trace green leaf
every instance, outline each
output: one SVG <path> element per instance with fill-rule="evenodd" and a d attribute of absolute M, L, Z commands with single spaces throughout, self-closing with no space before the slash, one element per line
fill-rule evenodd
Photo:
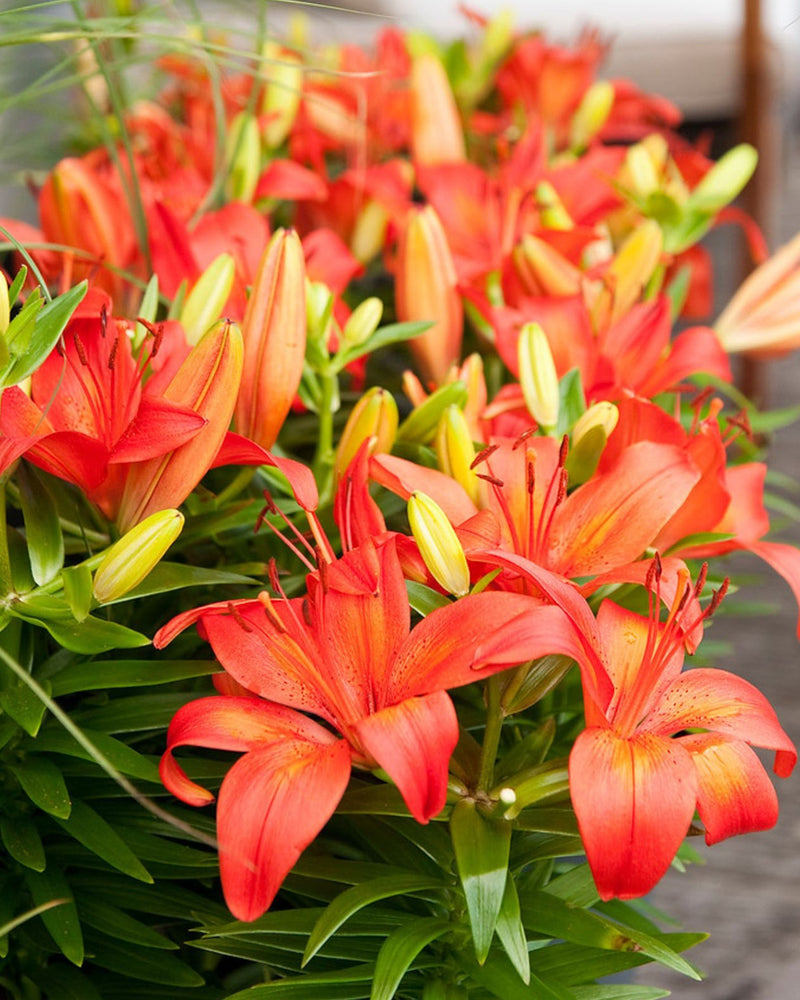
<path fill-rule="evenodd" d="M 447 606 L 452 602 L 448 597 L 423 584 L 406 579 L 406 587 L 411 608 L 424 617 L 434 610 Z"/>
<path fill-rule="evenodd" d="M 33 690 L 15 677 L 7 682 L 8 686 L 0 692 L 0 708 L 31 736 L 35 737 L 41 726 L 46 710 L 46 706 Z M 50 686 L 48 681 L 41 684 L 45 691 L 49 693 Z M 4 668 L 0 667 L 0 673 L 6 683 L 6 673 Z"/>
<path fill-rule="evenodd" d="M 143 660 L 96 660 L 71 665 L 57 674 L 52 681 L 52 692 L 55 697 L 82 691 L 159 685 L 219 673 L 220 668 L 216 661 L 200 660 Z"/>
<path fill-rule="evenodd" d="M 337 372 L 353 361 L 367 354 L 371 354 L 380 348 L 415 338 L 431 327 L 434 323 L 427 321 L 415 321 L 392 324 L 378 328 L 367 340 L 362 343 L 350 346 L 341 351 L 334 357 L 333 363 Z"/>
<path fill-rule="evenodd" d="M 669 990 L 665 990 L 645 986 L 629 985 L 592 985 L 588 986 L 575 986 L 572 990 L 576 1000 L 660 1000 L 671 995 Z"/>
<path fill-rule="evenodd" d="M 467 905 L 477 960 L 481 964 L 486 960 L 494 933 L 504 894 L 507 876 L 512 824 L 501 820 L 487 819 L 480 813 L 474 800 L 464 798 L 459 800 L 453 809 L 450 821 L 450 829 L 457 866 Z"/>
<path fill-rule="evenodd" d="M 556 429 L 556 436 L 560 437 L 571 430 L 575 423 L 586 410 L 586 404 L 581 375 L 579 368 L 573 368 L 564 375 L 559 381 L 559 404 L 558 421 Z"/>
<path fill-rule="evenodd" d="M 17 384 L 37 369 L 51 352 L 75 310 L 85 296 L 88 284 L 84 281 L 45 305 L 37 312 L 30 337 L 26 342 L 14 340 L 11 346 L 13 360 L 2 379 L 4 385 Z"/>
<path fill-rule="evenodd" d="M 44 970 L 35 974 L 36 983 L 45 990 L 49 1000 L 104 1000 L 90 980 L 88 974 L 84 974 L 74 968 L 65 965 L 51 964 Z"/>
<path fill-rule="evenodd" d="M 401 423 L 397 433 L 397 441 L 402 442 L 409 441 L 423 443 L 428 443 L 433 439 L 441 416 L 450 405 L 457 405 L 462 409 L 467 400 L 467 389 L 463 382 L 455 381 L 437 389 Z"/>
<path fill-rule="evenodd" d="M 28 758 L 16 767 L 11 768 L 23 790 L 35 805 L 56 818 L 65 819 L 69 816 L 71 809 L 70 797 L 61 772 L 55 764 L 46 757 L 28 757 Z"/>
<path fill-rule="evenodd" d="M 430 943 L 453 929 L 451 924 L 446 921 L 434 918 L 414 919 L 395 930 L 384 942 L 377 957 L 370 1000 L 392 1000 L 403 977 L 420 952 Z"/>
<path fill-rule="evenodd" d="M 178 987 L 192 987 L 204 985 L 204 980 L 195 970 L 171 954 L 122 942 L 93 932 L 88 932 L 86 936 L 87 948 L 91 950 L 93 964 L 131 978 Z"/>
<path fill-rule="evenodd" d="M 140 881 L 151 883 L 153 879 L 134 853 L 110 825 L 93 809 L 85 803 L 77 799 L 72 802 L 72 811 L 67 819 L 55 817 L 60 826 L 86 848 L 118 870 Z"/>
<path fill-rule="evenodd" d="M 521 918 L 520 905 L 515 883 L 512 875 L 509 870 L 507 877 L 505 890 L 500 911 L 498 916 L 496 928 L 498 936 L 508 957 L 522 980 L 526 984 L 530 982 L 530 960 L 525 931 Z"/>
<path fill-rule="evenodd" d="M 323 1000 L 364 1000 L 369 1000 L 374 969 L 372 963 L 341 970 L 325 973 L 317 973 L 255 986 L 228 996 L 224 1000 Z"/>
<path fill-rule="evenodd" d="M 20 499 L 25 528 L 32 574 L 36 583 L 41 586 L 54 578 L 62 568 L 64 561 L 64 543 L 58 513 L 54 499 L 42 475 L 32 466 L 24 462 L 19 465 L 16 474 L 16 480 L 19 487 Z"/>
<path fill-rule="evenodd" d="M 171 693 L 141 695 L 113 700 L 107 705 L 75 714 L 73 720 L 83 727 L 96 728 L 108 733 L 138 732 L 166 728 L 179 708 L 196 697 L 193 692 Z"/>
<path fill-rule="evenodd" d="M 43 618 L 36 612 L 36 607 L 31 608 L 32 602 L 22 600 L 9 609 L 15 616 L 45 628 L 60 645 L 74 652 L 93 654 L 107 651 L 118 648 L 134 648 L 150 644 L 150 639 L 142 634 L 119 624 L 90 616 L 80 623 L 71 619 Z M 63 601 L 65 607 L 69 612 L 69 606 Z"/>
<path fill-rule="evenodd" d="M 462 953 L 459 958 L 465 969 L 476 982 L 500 1000 L 574 1000 L 574 994 L 563 985 L 553 982 L 546 982 L 532 972 L 529 986 L 522 982 L 517 972 L 504 956 L 493 955 L 481 966 L 465 961 L 468 957 Z"/>
<path fill-rule="evenodd" d="M 142 755 L 131 747 L 103 732 L 83 728 L 84 735 L 117 770 L 130 777 L 158 784 L 161 784 L 157 764 Z M 53 726 L 40 733 L 35 742 L 28 748 L 30 753 L 58 753 L 91 761 L 95 760 L 91 753 L 75 740 L 72 735 L 62 728 Z"/>
<path fill-rule="evenodd" d="M 106 603 L 110 605 L 157 594 L 169 592 L 189 587 L 231 585 L 258 585 L 260 582 L 242 574 L 198 566 L 190 566 L 186 564 L 162 561 L 156 565 L 140 584 L 115 600 Z"/>
<path fill-rule="evenodd" d="M 28 818 L 19 816 L 12 818 L 4 815 L 0 820 L 0 834 L 4 845 L 10 856 L 24 866 L 38 872 L 45 871 L 46 861 L 44 850 L 37 826 Z"/>
<path fill-rule="evenodd" d="M 606 951 L 573 944 L 557 944 L 548 947 L 534 950 L 531 954 L 532 965 L 543 975 L 552 975 L 568 985 L 585 984 L 595 979 L 638 967 L 649 963 L 652 959 L 639 952 Z M 671 933 L 654 935 L 656 939 L 678 952 L 694 946 L 707 938 L 706 934 L 680 934 Z"/>
<path fill-rule="evenodd" d="M 24 878 L 35 904 L 40 906 L 55 900 L 65 900 L 62 904 L 47 910 L 41 914 L 41 918 L 55 944 L 68 960 L 79 967 L 82 963 L 84 956 L 84 945 L 80 923 L 71 890 L 62 873 L 58 869 L 40 873 L 29 871 L 25 873 Z"/>
<path fill-rule="evenodd" d="M 444 888 L 446 884 L 440 879 L 410 873 L 409 875 L 395 875 L 379 878 L 355 886 L 338 895 L 319 918 L 309 938 L 303 957 L 303 966 L 307 963 L 338 928 L 353 915 L 371 903 L 394 896 Z"/>
<path fill-rule="evenodd" d="M 396 786 L 387 784 L 382 784 L 348 790 L 345 794 L 337 807 L 337 814 L 352 814 L 387 815 L 409 817 L 410 813 L 405 802 Z"/>
<path fill-rule="evenodd" d="M 84 562 L 74 566 L 62 568 L 61 575 L 64 597 L 76 621 L 83 622 L 88 616 L 93 602 L 91 569 Z"/>
<path fill-rule="evenodd" d="M 652 936 L 635 929 L 619 925 L 593 912 L 571 905 L 546 891 L 535 891 L 524 894 L 522 899 L 523 921 L 527 929 L 556 938 L 586 946 L 612 950 L 637 951 L 674 970 L 698 981 L 702 977 L 693 966 L 667 946 Z"/>
<path fill-rule="evenodd" d="M 78 913 L 83 923 L 115 938 L 145 947 L 161 950 L 175 950 L 180 946 L 149 926 L 127 914 L 122 910 L 98 898 L 80 895 L 77 900 Z"/>

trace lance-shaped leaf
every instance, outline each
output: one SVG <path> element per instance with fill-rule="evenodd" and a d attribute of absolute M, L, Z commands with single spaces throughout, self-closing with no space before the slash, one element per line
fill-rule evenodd
<path fill-rule="evenodd" d="M 474 800 L 462 798 L 453 809 L 450 822 L 450 827 L 457 866 L 468 909 L 476 955 L 480 965 L 486 960 L 502 905 L 507 879 L 511 832 L 511 824 L 501 820 L 487 819 L 480 813 Z"/>
<path fill-rule="evenodd" d="M 452 929 L 452 925 L 446 921 L 436 918 L 412 919 L 395 930 L 385 941 L 378 954 L 370 1000 L 392 1000 L 403 977 L 420 952 L 429 944 Z"/>
<path fill-rule="evenodd" d="M 21 462 L 16 475 L 19 488 L 32 574 L 36 583 L 40 586 L 52 580 L 62 567 L 64 560 L 64 542 L 55 502 L 44 480 L 33 467 Z"/>

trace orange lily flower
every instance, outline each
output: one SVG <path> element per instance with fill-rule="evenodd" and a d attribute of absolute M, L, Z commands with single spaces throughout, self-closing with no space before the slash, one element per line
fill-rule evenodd
<path fill-rule="evenodd" d="M 602 899 L 631 898 L 647 894 L 665 873 L 688 829 L 696 808 L 706 829 L 706 843 L 713 844 L 732 835 L 771 828 L 777 820 L 778 805 L 774 787 L 750 745 L 776 750 L 775 773 L 786 778 L 796 763 L 797 753 L 766 699 L 750 683 L 725 671 L 705 668 L 682 672 L 684 636 L 699 623 L 686 618 L 687 597 L 698 595 L 703 583 L 692 589 L 684 574 L 684 585 L 677 593 L 666 622 L 659 622 L 658 563 L 653 564 L 656 592 L 648 619 L 606 601 L 599 609 L 595 642 L 614 688 L 610 702 L 603 707 L 586 694 L 587 728 L 577 737 L 569 761 L 571 795 L 590 867 Z M 722 594 L 717 594 L 701 617 L 707 617 L 718 604 Z"/>
<path fill-rule="evenodd" d="M 159 648 L 196 620 L 228 675 L 253 697 L 217 696 L 192 702 L 180 709 L 170 725 L 160 773 L 167 788 L 193 806 L 209 803 L 213 796 L 188 778 L 172 754 L 183 744 L 244 751 L 222 782 L 217 813 L 221 877 L 228 906 L 239 919 L 253 920 L 268 908 L 290 867 L 331 816 L 348 782 L 351 767 L 369 770 L 381 767 L 397 785 L 412 815 L 424 824 L 445 805 L 449 758 L 458 738 L 458 721 L 446 689 L 463 685 L 522 660 L 555 651 L 581 656 L 581 647 L 565 615 L 557 607 L 540 605 L 525 596 L 500 592 L 471 595 L 432 613 L 413 629 L 401 565 L 393 535 L 376 546 L 371 540 L 335 560 L 325 551 L 318 568 L 307 577 L 308 593 L 304 598 L 272 600 L 264 592 L 259 599 L 212 605 L 179 616 L 158 632 L 154 641 Z M 518 621 L 526 621 L 524 644 L 514 639 Z M 483 656 L 481 644 L 492 635 L 492 655 Z M 330 728 L 324 728 L 303 713 L 322 718 Z M 504 643 L 514 646 L 513 658 L 506 657 Z"/>

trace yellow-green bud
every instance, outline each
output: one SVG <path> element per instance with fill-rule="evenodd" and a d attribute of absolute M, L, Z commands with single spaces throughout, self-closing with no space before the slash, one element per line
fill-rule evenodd
<path fill-rule="evenodd" d="M 543 181 L 538 184 L 535 191 L 535 197 L 540 216 L 541 223 L 544 228 L 564 231 L 574 229 L 574 223 L 565 208 L 555 188 L 549 182 Z"/>
<path fill-rule="evenodd" d="M 331 290 L 323 282 L 313 282 L 306 280 L 306 301 L 307 335 L 309 339 L 323 344 L 327 344 L 333 297 Z"/>
<path fill-rule="evenodd" d="M 414 492 L 408 502 L 408 516 L 411 529 L 425 563 L 434 578 L 446 591 L 459 597 L 468 593 L 470 588 L 469 569 L 463 548 L 452 525 L 441 508 L 432 498 L 421 492 Z"/>
<path fill-rule="evenodd" d="M 152 514 L 127 532 L 108 549 L 96 571 L 93 586 L 93 596 L 101 604 L 115 601 L 137 586 L 153 569 L 179 535 L 184 523 L 184 516 L 176 509 L 169 508 Z"/>
<path fill-rule="evenodd" d="M 690 200 L 692 208 L 708 212 L 715 212 L 729 203 L 740 193 L 752 176 L 758 160 L 758 152 L 749 144 L 740 144 L 722 156 L 706 174 L 691 193 Z"/>
<path fill-rule="evenodd" d="M 346 322 L 342 332 L 342 337 L 346 344 L 355 346 L 363 344 L 373 335 L 381 320 L 383 312 L 383 303 L 378 297 L 368 297 L 355 308 Z"/>
<path fill-rule="evenodd" d="M 552 430 L 557 426 L 559 411 L 559 382 L 551 349 L 544 330 L 538 323 L 527 323 L 521 329 L 518 344 L 519 379 L 526 405 L 530 413 L 543 430 L 548 431 Z"/>
<path fill-rule="evenodd" d="M 350 249 L 356 259 L 365 264 L 374 258 L 380 251 L 384 244 L 389 218 L 385 208 L 378 202 L 370 199 L 364 206 L 358 214 L 355 221 L 353 232 L 350 239 Z"/>
<path fill-rule="evenodd" d="M 233 256 L 227 253 L 221 253 L 203 272 L 186 298 L 179 316 L 179 320 L 184 329 L 187 341 L 191 346 L 196 345 L 211 326 L 219 320 L 231 291 L 235 275 L 235 262 Z"/>
<path fill-rule="evenodd" d="M 272 40 L 268 40 L 262 48 L 263 72 L 267 79 L 261 108 L 265 121 L 262 132 L 266 147 L 273 149 L 282 143 L 288 134 L 295 120 L 302 96 L 303 78 L 302 62 L 297 54 L 285 48 Z"/>
<path fill-rule="evenodd" d="M 234 117 L 231 123 L 226 142 L 226 162 L 228 166 L 227 180 L 225 185 L 227 197 L 231 200 L 251 203 L 257 186 L 261 170 L 261 143 L 258 122 L 254 115 L 243 111 Z"/>
<path fill-rule="evenodd" d="M 630 175 L 632 187 L 635 193 L 640 196 L 646 196 L 659 189 L 660 179 L 652 155 L 642 142 L 630 147 L 627 152 L 625 163 Z"/>
<path fill-rule="evenodd" d="M 574 425 L 571 436 L 571 446 L 565 462 L 570 484 L 574 486 L 589 480 L 597 468 L 600 458 L 608 440 L 618 421 L 619 413 L 617 406 L 607 401 L 602 401 L 590 406 Z"/>
<path fill-rule="evenodd" d="M 344 473 L 365 440 L 372 439 L 370 454 L 388 453 L 393 446 L 397 431 L 399 418 L 397 404 L 392 394 L 383 388 L 376 386 L 370 389 L 361 397 L 352 410 L 340 439 L 335 458 L 335 474 L 338 481 Z"/>
<path fill-rule="evenodd" d="M 592 139 L 604 125 L 611 111 L 614 101 L 614 87 L 609 81 L 596 81 L 586 92 L 570 123 L 570 145 L 573 151 L 578 152 L 585 148 Z"/>
<path fill-rule="evenodd" d="M 471 466 L 476 454 L 465 414 L 458 406 L 452 404 L 446 408 L 441 417 L 437 429 L 435 443 L 439 468 L 462 486 L 476 505 L 479 503 L 482 483 Z"/>
<path fill-rule="evenodd" d="M 0 271 L 0 335 L 4 335 L 10 323 L 10 306 L 7 281 L 4 274 Z"/>

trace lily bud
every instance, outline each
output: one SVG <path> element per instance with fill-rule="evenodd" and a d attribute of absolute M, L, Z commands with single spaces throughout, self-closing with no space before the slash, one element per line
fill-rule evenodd
<path fill-rule="evenodd" d="M 457 277 L 452 257 L 441 222 L 431 205 L 410 212 L 398 243 L 397 269 L 395 290 L 397 316 L 400 321 L 429 320 L 434 325 L 410 342 L 410 348 L 425 377 L 439 384 L 445 379 L 451 365 L 458 361 L 463 333 L 463 306 L 457 288 Z"/>
<path fill-rule="evenodd" d="M 731 202 L 742 190 L 750 179 L 757 165 L 758 153 L 753 147 L 747 144 L 740 144 L 722 156 L 705 175 L 691 193 L 690 197 L 692 208 L 708 212 L 715 212 Z"/>
<path fill-rule="evenodd" d="M 559 405 L 559 382 L 551 349 L 545 333 L 538 323 L 527 323 L 521 329 L 518 344 L 519 379 L 526 405 L 530 413 L 544 431 L 553 430 L 558 423 Z"/>
<path fill-rule="evenodd" d="M 549 182 L 543 181 L 536 186 L 535 197 L 539 213 L 541 224 L 544 228 L 565 231 L 574 229 L 574 223 L 565 208 L 555 188 Z"/>
<path fill-rule="evenodd" d="M 302 62 L 297 53 L 285 48 L 272 40 L 267 40 L 262 49 L 262 64 L 266 82 L 261 108 L 262 115 L 265 120 L 262 126 L 262 137 L 267 148 L 274 149 L 282 143 L 289 133 L 297 115 L 302 94 L 303 82 L 303 73 Z"/>
<path fill-rule="evenodd" d="M 386 210 L 377 200 L 369 200 L 358 213 L 350 240 L 350 250 L 358 261 L 365 264 L 372 260 L 381 250 L 385 241 L 389 218 Z"/>
<path fill-rule="evenodd" d="M 458 597 L 468 594 L 470 587 L 470 576 L 465 553 L 452 525 L 439 505 L 424 493 L 414 491 L 408 502 L 408 515 L 411 529 L 425 563 L 434 578 L 446 591 Z"/>
<path fill-rule="evenodd" d="M 225 189 L 228 200 L 251 203 L 256 190 L 261 170 L 261 143 L 257 119 L 250 113 L 243 111 L 236 115 L 231 123 L 226 140 L 226 160 L 228 171 Z"/>
<path fill-rule="evenodd" d="M 653 274 L 660 260 L 663 244 L 663 235 L 660 226 L 653 220 L 646 220 L 629 235 L 608 268 L 603 286 L 591 308 L 594 329 L 604 329 L 625 315 L 640 296 L 644 287 Z"/>
<path fill-rule="evenodd" d="M 479 505 L 481 493 L 481 481 L 471 466 L 476 454 L 471 434 L 463 411 L 457 406 L 452 404 L 445 409 L 439 422 L 436 435 L 435 444 L 439 468 L 446 474 L 457 481 L 465 490 L 475 504 Z"/>
<path fill-rule="evenodd" d="M 515 269 L 528 293 L 532 295 L 541 296 L 563 297 L 578 295 L 581 289 L 582 272 L 572 264 L 547 242 L 531 234 L 526 234 L 519 245 L 513 250 L 513 258 Z"/>
<path fill-rule="evenodd" d="M 628 148 L 625 160 L 625 167 L 630 178 L 630 183 L 633 190 L 638 196 L 646 196 L 659 189 L 660 179 L 656 169 L 656 165 L 648 150 L 642 142 Z"/>
<path fill-rule="evenodd" d="M 301 242 L 296 232 L 279 229 L 273 236 L 262 257 L 242 324 L 245 364 L 245 371 L 236 405 L 236 426 L 238 431 L 268 450 L 273 445 L 294 399 L 303 371 L 306 343 L 305 263 Z"/>
<path fill-rule="evenodd" d="M 333 292 L 322 282 L 305 281 L 306 305 L 306 315 L 307 335 L 308 339 L 316 341 L 326 346 L 329 338 L 329 327 L 333 304 Z"/>
<path fill-rule="evenodd" d="M 716 322 L 715 330 L 725 349 L 732 353 L 740 352 L 755 358 L 764 358 L 781 355 L 800 346 L 800 233 L 751 273 L 737 291 Z"/>
<path fill-rule="evenodd" d="M 571 485 L 578 485 L 589 480 L 596 470 L 601 456 L 606 444 L 618 421 L 619 411 L 615 404 L 605 401 L 601 401 L 589 407 L 574 425 L 571 436 L 571 445 L 565 464 Z"/>
<path fill-rule="evenodd" d="M 124 532 L 157 510 L 179 506 L 212 465 L 229 427 L 242 373 L 243 349 L 241 332 L 235 324 L 223 321 L 210 329 L 189 354 L 163 393 L 166 399 L 188 407 L 206 419 L 206 423 L 193 438 L 166 455 L 133 464 L 129 467 L 117 523 Z"/>
<path fill-rule="evenodd" d="M 383 388 L 376 386 L 368 390 L 358 401 L 351 412 L 341 436 L 337 450 L 334 467 L 337 481 L 341 478 L 365 440 L 371 439 L 370 455 L 390 452 L 396 437 L 399 419 L 397 404 L 392 394 Z"/>
<path fill-rule="evenodd" d="M 149 574 L 180 534 L 184 524 L 184 516 L 176 509 L 164 509 L 156 512 L 128 531 L 108 549 L 96 571 L 92 590 L 95 600 L 102 604 L 117 600 L 134 588 Z"/>
<path fill-rule="evenodd" d="M 472 439 L 476 441 L 482 440 L 482 433 L 480 423 L 482 416 L 487 404 L 488 395 L 482 358 L 480 354 L 474 353 L 468 356 L 457 371 L 458 378 L 463 382 L 466 387 L 467 399 L 463 411 Z"/>
<path fill-rule="evenodd" d="M 368 297 L 355 308 L 346 322 L 342 332 L 342 337 L 346 344 L 357 346 L 362 344 L 372 336 L 378 327 L 383 313 L 383 303 L 378 297 Z"/>
<path fill-rule="evenodd" d="M 411 137 L 413 158 L 418 164 L 431 165 L 465 161 L 466 155 L 463 131 L 458 110 L 446 71 L 440 59 L 434 53 L 426 52 L 414 58 L 411 73 L 412 133 Z"/>
<path fill-rule="evenodd" d="M 570 146 L 573 151 L 578 152 L 584 149 L 603 127 L 612 109 L 615 95 L 613 85 L 608 81 L 597 81 L 588 88 L 570 122 Z"/>
<path fill-rule="evenodd" d="M 0 272 L 0 336 L 4 335 L 8 328 L 10 321 L 10 306 L 8 284 L 4 273 Z"/>
<path fill-rule="evenodd" d="M 232 289 L 235 276 L 235 262 L 233 256 L 227 253 L 222 253 L 205 269 L 186 298 L 179 316 L 179 320 L 184 329 L 187 342 L 195 346 L 211 325 L 219 320 Z"/>

